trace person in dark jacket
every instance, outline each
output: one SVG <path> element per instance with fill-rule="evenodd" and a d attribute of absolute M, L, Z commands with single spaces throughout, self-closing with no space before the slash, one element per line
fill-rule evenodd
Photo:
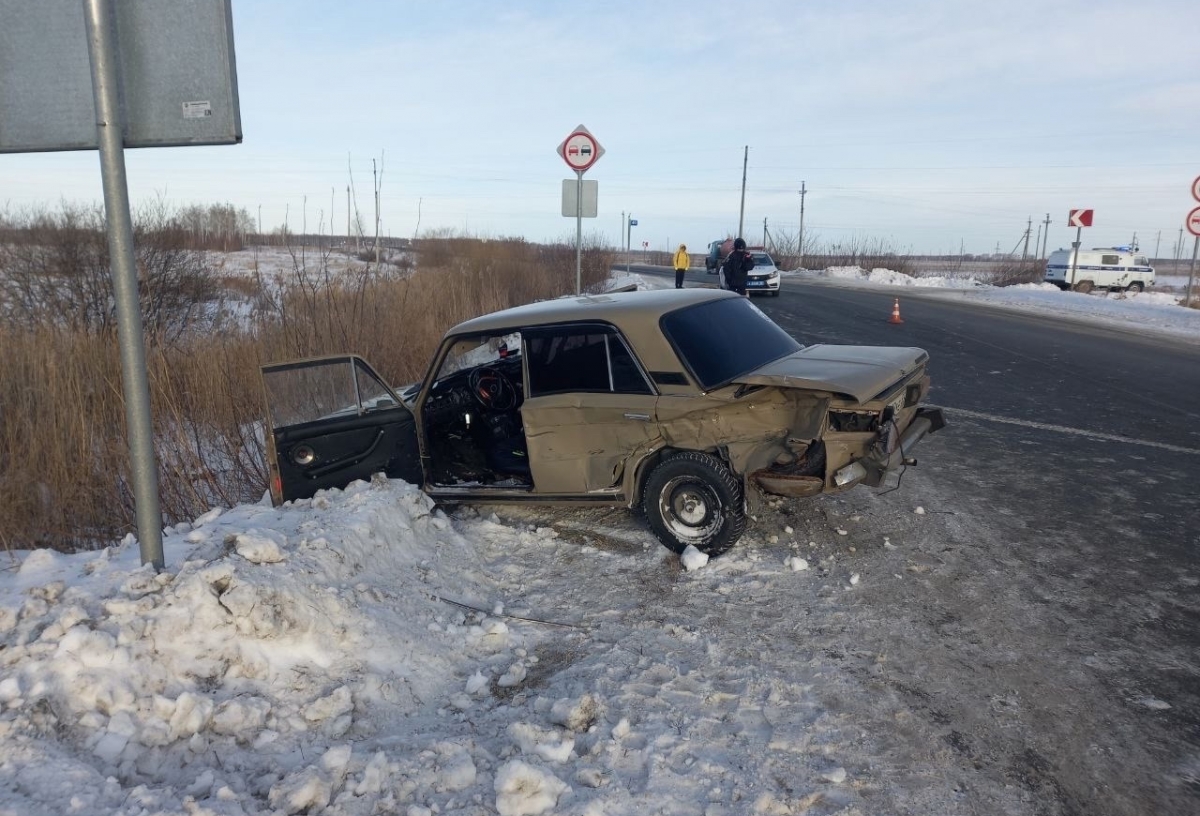
<path fill-rule="evenodd" d="M 747 297 L 746 285 L 748 273 L 754 267 L 755 263 L 752 255 L 746 251 L 746 242 L 741 238 L 737 238 L 734 243 L 734 248 L 724 263 L 723 268 L 726 288 Z"/>

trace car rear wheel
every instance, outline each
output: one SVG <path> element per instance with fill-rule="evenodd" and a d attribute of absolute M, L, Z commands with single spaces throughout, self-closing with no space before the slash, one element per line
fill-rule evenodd
<path fill-rule="evenodd" d="M 650 527 L 662 544 L 674 552 L 681 553 L 690 545 L 711 557 L 725 552 L 737 542 L 745 526 L 741 487 L 738 481 L 719 459 L 711 455 L 694 451 L 684 451 L 664 460 L 650 473 L 645 486 L 642 505 Z"/>
<path fill-rule="evenodd" d="M 1139 293 L 1144 290 L 1144 284 L 1138 280 L 1134 282 L 1130 283 L 1127 289 L 1128 292 Z"/>
<path fill-rule="evenodd" d="M 1079 282 L 1074 285 L 1074 291 L 1086 294 L 1091 292 L 1094 285 L 1092 280 L 1085 280 Z"/>

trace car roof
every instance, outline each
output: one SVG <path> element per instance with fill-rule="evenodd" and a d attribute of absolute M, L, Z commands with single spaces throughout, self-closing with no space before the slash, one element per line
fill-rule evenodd
<path fill-rule="evenodd" d="M 533 326 L 594 320 L 609 322 L 626 331 L 635 326 L 645 326 L 648 321 L 657 326 L 658 318 L 671 311 L 709 301 L 740 296 L 732 292 L 710 288 L 691 288 L 687 289 L 667 289 L 580 296 L 570 296 L 511 308 L 467 320 L 453 327 L 446 334 L 491 333 L 523 326 Z"/>

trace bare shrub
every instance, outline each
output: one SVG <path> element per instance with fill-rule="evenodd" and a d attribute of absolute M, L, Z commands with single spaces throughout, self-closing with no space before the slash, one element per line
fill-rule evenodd
<path fill-rule="evenodd" d="M 162 510 L 165 524 L 191 519 L 211 508 L 260 499 L 266 487 L 262 389 L 258 367 L 269 361 L 342 352 L 363 354 L 395 385 L 420 379 L 444 331 L 455 323 L 490 311 L 574 292 L 575 248 L 566 244 L 538 245 L 515 239 L 448 238 L 433 254 L 422 254 L 416 275 L 386 263 L 333 269 L 329 252 L 293 251 L 291 271 L 278 281 L 211 275 L 212 281 L 256 298 L 257 314 L 243 325 L 228 325 L 223 332 L 200 331 L 200 323 L 184 321 L 172 344 L 152 335 L 146 349 Z M 7 547 L 83 548 L 104 544 L 135 529 L 119 352 L 115 333 L 74 319 L 50 320 L 42 295 L 62 309 L 66 303 L 49 288 L 29 290 L 24 319 L 0 323 L 0 474 L 0 543 Z M 46 281 L 75 279 L 59 271 L 73 257 L 101 289 L 107 272 L 96 223 L 69 211 L 35 222 L 26 220 L 10 233 L 0 259 L 46 263 Z M 614 256 L 600 241 L 591 240 L 582 253 L 583 287 L 596 289 L 608 275 Z M 169 276 L 177 247 L 165 240 L 158 256 L 147 254 Z M 207 288 L 188 288 L 186 297 L 207 298 Z M 164 298 L 164 312 L 185 307 Z M 444 266 L 429 265 L 440 251 Z M 138 240 L 164 231 L 146 230 Z M 38 280 L 29 268 L 26 282 Z M 51 252 L 28 251 L 49 245 Z"/>
<path fill-rule="evenodd" d="M 186 237 L 186 246 L 191 249 L 203 249 L 227 252 L 244 249 L 247 235 L 255 232 L 256 226 L 252 217 L 244 208 L 238 208 L 231 204 L 214 204 L 205 206 L 191 205 L 184 207 L 171 219 Z M 153 210 L 165 212 L 169 209 L 161 199 L 149 206 Z"/>
<path fill-rule="evenodd" d="M 995 268 L 989 281 L 992 285 L 1004 287 L 1013 285 L 1042 282 L 1045 278 L 1045 261 L 1039 260 L 1031 260 L 1024 263 L 1017 261 L 1003 263 Z"/>
<path fill-rule="evenodd" d="M 6 465 L 0 469 L 0 489 L 7 499 L 0 506 L 0 536 L 13 536 L 16 541 L 4 540 L 5 545 L 73 547 L 105 540 L 115 532 L 112 522 L 125 514 L 111 505 L 128 483 L 124 452 L 111 442 L 122 418 L 119 369 L 115 346 L 83 334 L 49 327 L 16 330 L 0 328 L 0 342 L 5 350 L 0 360 L 0 452 Z"/>
<path fill-rule="evenodd" d="M 104 214 L 99 207 L 81 207 L 64 204 L 58 212 L 38 212 L 21 215 L 13 226 L 12 239 L 0 244 L 0 317 L 9 323 L 33 328 L 53 326 L 92 335 L 115 332 L 117 319 Z M 134 224 L 134 244 L 142 322 L 148 334 L 166 343 L 176 342 L 186 331 L 207 329 L 206 321 L 213 316 L 220 291 L 202 253 L 189 248 L 187 233 L 163 211 L 156 211 Z"/>
<path fill-rule="evenodd" d="M 832 267 L 857 266 L 865 270 L 884 268 L 914 277 L 916 271 L 911 254 L 898 252 L 884 239 L 874 239 L 856 236 L 845 240 L 825 241 L 815 236 L 805 235 L 802 254 L 797 234 L 781 230 L 771 233 L 768 249 L 779 267 L 783 269 L 826 269 Z"/>

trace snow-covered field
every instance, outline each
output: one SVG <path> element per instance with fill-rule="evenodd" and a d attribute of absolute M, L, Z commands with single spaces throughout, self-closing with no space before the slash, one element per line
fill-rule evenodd
<path fill-rule="evenodd" d="M 952 507 L 917 472 L 895 493 L 856 492 L 793 509 L 778 505 L 762 515 L 732 553 L 713 561 L 679 559 L 656 543 L 641 521 L 618 509 L 562 513 L 468 507 L 448 517 L 415 487 L 395 482 L 359 483 L 278 509 L 266 502 L 214 511 L 166 532 L 164 573 L 140 566 L 132 538 L 99 552 L 67 555 L 46 551 L 8 553 L 0 577 L 0 814 L 405 814 L 576 814 L 919 814 L 1047 812 L 1027 790 L 965 772 L 956 754 L 888 688 L 889 666 L 925 659 L 847 638 L 852 624 L 869 629 L 871 609 L 854 598 L 925 590 L 922 575 L 947 563 Z M 1158 293 L 1125 298 L 944 283 L 929 288 L 1016 308 L 1042 310 L 1200 337 L 1200 312 L 1169 304 Z M 897 287 L 897 282 L 842 272 L 823 277 L 828 284 Z M 672 285 L 647 276 L 644 286 Z"/>

